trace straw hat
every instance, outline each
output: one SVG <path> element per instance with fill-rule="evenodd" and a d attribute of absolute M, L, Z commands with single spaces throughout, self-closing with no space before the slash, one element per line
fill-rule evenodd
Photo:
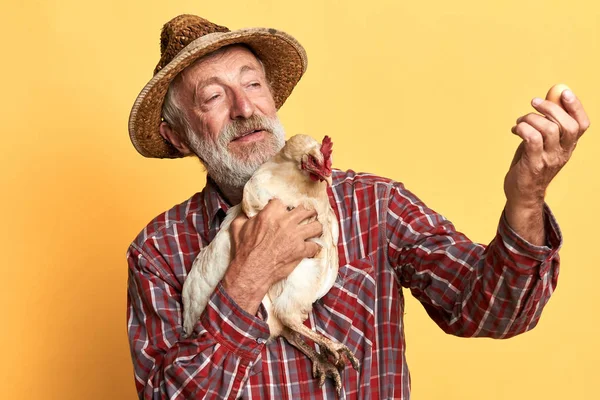
<path fill-rule="evenodd" d="M 180 15 L 165 24 L 161 34 L 161 57 L 154 71 L 154 76 L 139 94 L 132 108 L 129 120 L 129 132 L 131 140 L 138 152 L 146 157 L 163 158 L 177 158 L 183 156 L 177 150 L 160 136 L 159 131 L 163 102 L 170 83 L 176 75 L 199 58 L 222 47 L 233 44 L 244 44 L 250 47 L 264 64 L 267 78 L 271 86 L 276 107 L 281 107 L 307 68 L 307 57 L 304 49 L 294 38 L 283 32 L 268 28 L 250 28 L 233 31 L 194 15 Z"/>

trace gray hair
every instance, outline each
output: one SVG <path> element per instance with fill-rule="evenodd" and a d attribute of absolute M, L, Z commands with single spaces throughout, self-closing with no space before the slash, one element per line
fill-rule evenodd
<path fill-rule="evenodd" d="M 164 101 L 162 108 L 162 119 L 166 122 L 175 130 L 181 130 L 181 133 L 188 139 L 192 133 L 192 128 L 177 98 L 177 87 L 176 83 L 178 76 L 170 82 Z"/>

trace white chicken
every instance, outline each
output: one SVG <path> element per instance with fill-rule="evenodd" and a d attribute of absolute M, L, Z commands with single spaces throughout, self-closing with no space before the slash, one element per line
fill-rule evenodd
<path fill-rule="evenodd" d="M 260 167 L 244 187 L 242 203 L 230 209 L 215 238 L 196 258 L 183 286 L 184 324 L 184 335 L 190 335 L 216 286 L 223 277 L 230 263 L 230 224 L 242 211 L 250 219 L 266 206 L 271 198 L 277 198 L 290 208 L 302 205 L 308 209 L 316 209 L 317 219 L 323 226 L 322 236 L 314 239 L 322 248 L 314 258 L 303 259 L 288 277 L 271 286 L 262 302 L 268 313 L 267 323 L 270 329 L 270 339 L 281 336 L 311 359 L 313 375 L 322 386 L 327 376 L 334 379 L 338 394 L 341 389 L 341 379 L 338 369 L 343 369 L 346 358 L 357 371 L 360 366 L 355 356 L 345 345 L 336 342 L 310 329 L 303 324 L 312 309 L 312 304 L 327 293 L 334 284 L 338 271 L 337 245 L 339 232 L 337 218 L 330 205 L 326 186 L 331 184 L 331 160 L 332 142 L 326 135 L 321 145 L 308 135 L 295 135 L 288 140 L 281 151 Z M 320 346 L 320 353 L 306 343 L 304 338 L 309 338 Z"/>

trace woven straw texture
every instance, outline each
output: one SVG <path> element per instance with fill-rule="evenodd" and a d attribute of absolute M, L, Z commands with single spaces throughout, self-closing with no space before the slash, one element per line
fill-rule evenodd
<path fill-rule="evenodd" d="M 177 158 L 183 156 L 161 137 L 158 129 L 161 122 L 161 112 L 164 99 L 170 83 L 180 72 L 199 58 L 227 45 L 241 43 L 248 45 L 262 61 L 265 67 L 267 78 L 273 90 L 273 96 L 277 109 L 281 107 L 307 68 L 306 54 L 302 46 L 292 37 L 284 32 L 266 28 L 251 28 L 232 31 L 196 16 L 188 15 L 181 15 L 168 22 L 163 28 L 161 36 L 161 58 L 155 69 L 155 75 L 139 94 L 132 108 L 129 121 L 129 132 L 131 140 L 138 152 L 146 157 L 163 158 Z"/>

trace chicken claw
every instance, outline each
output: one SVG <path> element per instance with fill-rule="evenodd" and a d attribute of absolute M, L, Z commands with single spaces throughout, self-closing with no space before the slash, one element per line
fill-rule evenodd
<path fill-rule="evenodd" d="M 358 360 L 352 352 L 348 347 L 342 344 L 331 342 L 331 346 L 322 345 L 321 352 L 326 354 L 330 356 L 335 360 L 334 364 L 338 369 L 342 370 L 345 366 L 346 360 L 350 361 L 350 362 L 354 369 L 358 372 L 360 369 L 360 364 Z"/>
<path fill-rule="evenodd" d="M 321 354 L 312 347 L 307 344 L 302 336 L 302 335 L 287 328 L 282 333 L 282 335 L 288 342 L 301 351 L 312 361 L 312 372 L 313 378 L 319 378 L 319 386 L 322 387 L 327 377 L 334 379 L 336 390 L 339 396 L 342 386 L 341 377 L 339 371 L 343 369 L 343 360 L 337 360 L 342 362 L 341 368 L 339 362 L 333 363 L 330 361 L 328 355 Z"/>
<path fill-rule="evenodd" d="M 322 387 L 327 377 L 334 379 L 337 394 L 339 395 L 341 391 L 342 386 L 341 377 L 338 368 L 336 364 L 331 363 L 327 357 L 315 352 L 315 355 L 313 357 L 309 356 L 312 362 L 312 366 L 313 378 L 319 378 L 319 386 Z"/>

